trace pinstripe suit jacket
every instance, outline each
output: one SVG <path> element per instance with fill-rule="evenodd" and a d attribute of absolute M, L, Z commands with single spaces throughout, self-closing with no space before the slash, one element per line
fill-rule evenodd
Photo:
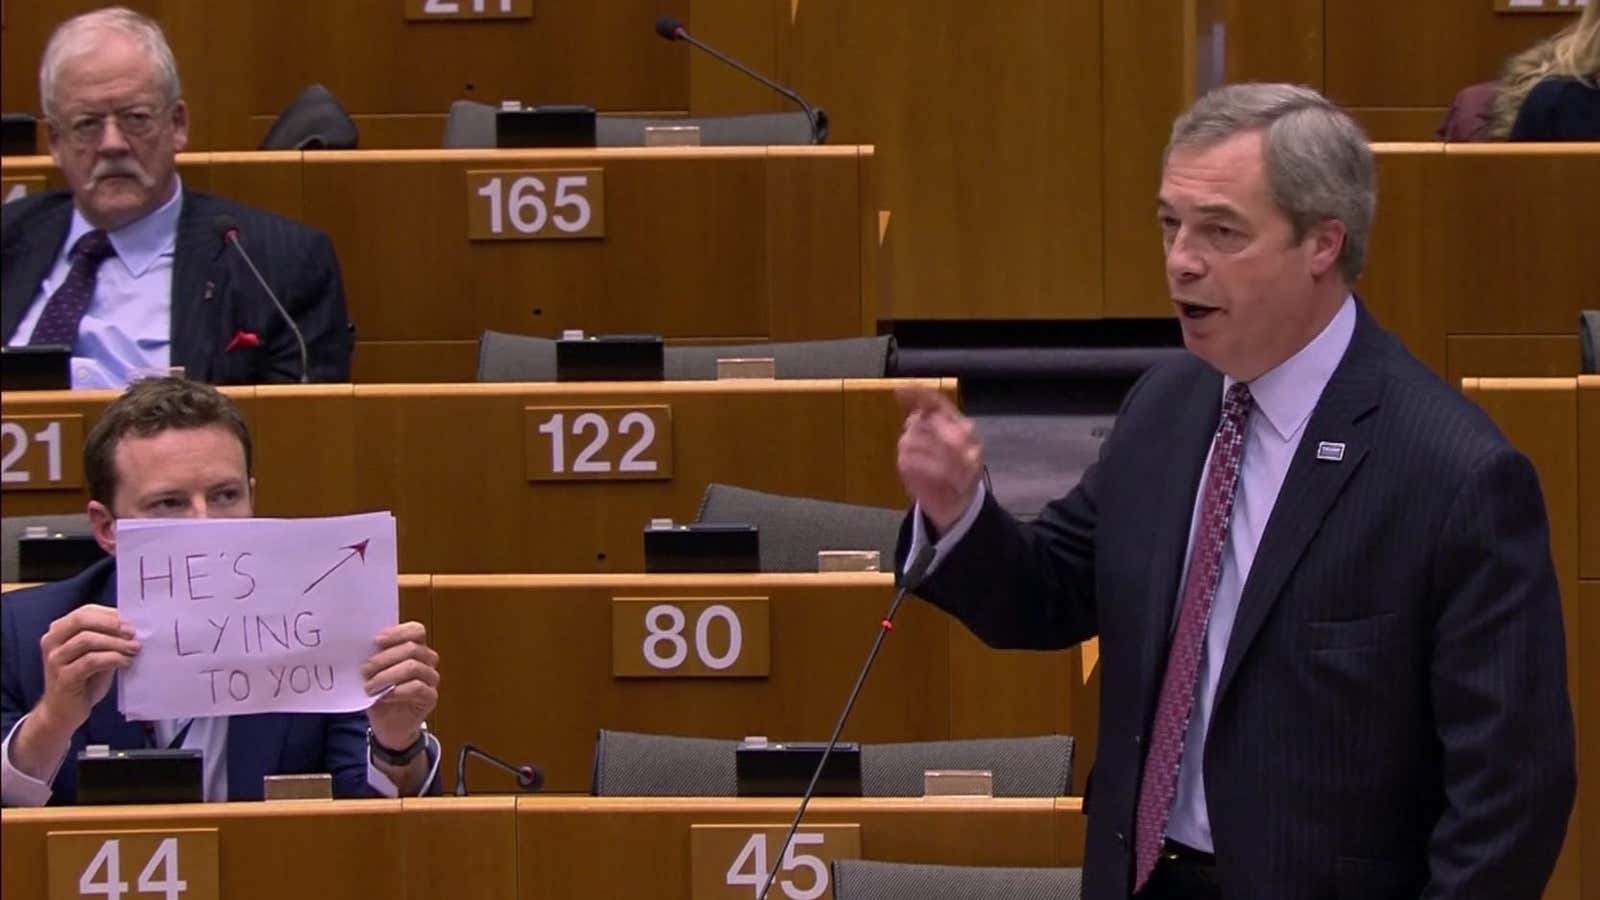
<path fill-rule="evenodd" d="M 1562 842 L 1575 792 L 1574 732 L 1565 678 L 1563 626 L 1542 498 L 1535 471 L 1478 409 L 1427 371 L 1361 309 L 1351 345 L 1315 408 L 1272 512 L 1248 578 L 1224 660 L 1204 754 L 1206 795 L 1223 895 L 1231 900 L 1539 897 Z M 973 527 L 918 591 L 994 647 L 1063 648 L 1098 634 L 1102 675 L 1097 763 L 1088 793 L 1085 900 L 1124 900 L 1130 893 L 1134 810 L 1203 461 L 1220 416 L 1221 375 L 1191 356 L 1153 369 L 1132 389 L 1100 458 L 1070 494 L 1048 506 L 1034 524 L 1019 524 L 989 499 Z M 1318 441 L 1344 442 L 1342 462 L 1317 461 Z"/>
<path fill-rule="evenodd" d="M 224 244 L 215 221 L 220 214 L 234 217 L 244 245 L 301 330 L 307 343 L 311 381 L 349 382 L 353 341 L 338 266 L 330 239 L 300 223 L 186 188 L 178 229 L 172 284 L 171 365 L 184 367 L 189 378 L 219 384 L 243 384 L 299 381 L 299 354 L 291 333 L 247 268 Z M 57 191 L 17 200 L 0 208 L 0 341 L 9 342 L 59 255 L 71 221 L 71 194 Z M 257 347 L 233 341 L 241 333 L 258 337 Z"/>

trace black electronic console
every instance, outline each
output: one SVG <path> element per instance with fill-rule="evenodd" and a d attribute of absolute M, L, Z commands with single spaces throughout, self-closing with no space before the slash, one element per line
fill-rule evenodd
<path fill-rule="evenodd" d="M 526 109 L 501 109 L 496 112 L 496 147 L 501 148 L 591 148 L 596 146 L 596 109 L 586 105 L 547 105 Z"/>
<path fill-rule="evenodd" d="M 109 750 L 91 747 L 78 755 L 78 803 L 88 805 L 154 804 L 203 802 L 203 759 L 200 751 L 189 749 L 155 749 Z"/>
<path fill-rule="evenodd" d="M 556 342 L 556 381 L 561 382 L 602 381 L 662 381 L 664 370 L 664 343 L 661 335 L 621 334 L 574 338 L 562 338 Z"/>
<path fill-rule="evenodd" d="M 800 796 L 805 793 L 827 747 L 827 742 L 771 742 L 747 739 L 738 746 L 736 753 L 736 788 L 738 797 Z M 836 744 L 829 754 L 813 792 L 813 796 L 858 797 L 862 794 L 860 746 L 855 743 Z"/>
<path fill-rule="evenodd" d="M 760 571 L 759 531 L 755 525 L 730 523 L 697 523 L 686 525 L 675 525 L 669 522 L 654 522 L 643 531 L 645 567 L 646 573 L 755 573 Z"/>

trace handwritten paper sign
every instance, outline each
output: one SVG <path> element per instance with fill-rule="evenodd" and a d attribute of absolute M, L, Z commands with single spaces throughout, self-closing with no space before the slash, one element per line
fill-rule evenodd
<path fill-rule="evenodd" d="M 398 619 L 397 563 L 394 518 L 387 513 L 319 519 L 122 520 L 117 527 L 118 610 L 143 645 L 139 654 L 118 679 L 118 708 L 130 721 L 278 712 L 352 712 L 371 706 L 358 668 L 374 651 L 374 636 Z"/>

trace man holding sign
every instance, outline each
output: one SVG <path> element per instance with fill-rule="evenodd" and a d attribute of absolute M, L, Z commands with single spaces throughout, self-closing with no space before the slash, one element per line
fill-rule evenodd
<path fill-rule="evenodd" d="M 371 641 L 364 663 L 347 674 L 359 680 L 359 691 L 378 699 L 363 713 L 284 713 L 194 715 L 143 722 L 125 719 L 110 688 L 138 662 L 164 670 L 202 650 L 219 651 L 223 642 L 169 616 L 166 634 L 129 621 L 147 615 L 119 585 L 117 567 L 109 559 L 64 582 L 14 592 L 0 606 L 0 732 L 0 798 L 6 806 L 76 802 L 76 770 L 66 763 L 91 743 L 119 748 L 172 747 L 200 750 L 204 756 L 204 796 L 207 801 L 261 799 L 265 775 L 330 772 L 336 797 L 397 796 L 437 791 L 438 742 L 423 727 L 437 700 L 438 654 L 427 646 L 424 626 L 412 621 L 382 628 Z M 237 408 L 213 388 L 174 377 L 137 382 L 107 408 L 85 443 L 85 472 L 92 498 L 88 510 L 97 540 L 108 553 L 117 554 L 119 519 L 245 519 L 254 515 L 250 436 Z M 267 659 L 241 683 L 229 667 L 217 683 L 221 711 L 256 712 L 280 673 L 278 710 L 297 708 L 290 699 L 309 692 L 319 670 L 314 663 L 300 673 L 286 656 L 277 666 Z M 283 624 L 264 608 L 254 608 L 249 641 L 257 651 L 283 642 L 303 648 L 321 640 L 307 608 L 281 614 Z M 143 555 L 145 594 L 179 585 L 195 599 L 202 560 L 180 558 L 171 574 Z M 244 631 L 245 609 L 206 618 L 201 627 L 221 620 L 228 632 Z M 223 573 L 252 572 L 236 558 L 224 568 L 213 567 L 207 589 L 224 590 Z M 162 526 L 124 526 L 124 540 L 147 542 Z M 309 598 L 349 575 L 336 572 L 305 594 Z M 253 704 L 237 700 L 241 691 L 256 696 Z M 330 667 L 322 678 L 330 685 L 336 675 Z"/>

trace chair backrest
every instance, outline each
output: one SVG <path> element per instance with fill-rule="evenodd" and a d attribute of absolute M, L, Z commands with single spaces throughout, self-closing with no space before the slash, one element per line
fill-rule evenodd
<path fill-rule="evenodd" d="M 85 535 L 93 532 L 86 513 L 69 514 L 8 517 L 0 519 L 0 582 L 15 583 L 19 577 L 19 541 L 29 526 L 43 526 L 53 533 Z"/>
<path fill-rule="evenodd" d="M 922 797 L 924 771 L 935 769 L 990 770 L 993 777 L 993 794 L 998 797 L 1054 797 L 1068 794 L 1071 783 L 1074 738 L 1067 736 L 1049 736 L 863 745 L 861 759 L 863 795 Z"/>
<path fill-rule="evenodd" d="M 646 128 L 654 126 L 696 126 L 700 128 L 700 145 L 708 146 L 808 145 L 814 143 L 811 121 L 803 111 L 691 118 L 642 118 L 618 116 L 598 116 L 596 122 L 596 144 L 603 147 L 644 146 Z"/>
<path fill-rule="evenodd" d="M 480 339 L 477 381 L 482 382 L 547 382 L 556 380 L 556 341 L 549 339 L 490 331 L 485 331 Z"/>
<path fill-rule="evenodd" d="M 892 571 L 895 547 L 905 511 L 772 494 L 712 482 L 705 491 L 697 517 L 698 522 L 755 524 L 760 532 L 760 571 L 765 572 L 817 572 L 817 553 L 822 550 L 879 550 L 881 571 Z"/>
<path fill-rule="evenodd" d="M 353 149 L 358 147 L 359 136 L 356 124 L 333 94 L 320 84 L 313 84 L 307 88 L 289 104 L 273 123 L 260 146 L 261 150 Z"/>
<path fill-rule="evenodd" d="M 666 380 L 715 380 L 717 360 L 729 358 L 772 357 L 778 378 L 882 378 L 889 370 L 895 346 L 891 336 L 800 342 L 681 347 L 669 346 L 664 350 L 663 373 Z M 555 340 L 486 330 L 480 339 L 478 377 L 479 382 L 553 381 L 556 377 Z"/>
<path fill-rule="evenodd" d="M 1026 868 L 951 866 L 879 862 L 870 860 L 836 860 L 833 865 L 834 896 L 839 900 L 1074 900 L 1082 895 L 1081 870 L 1076 868 Z"/>
<path fill-rule="evenodd" d="M 698 796 L 731 797 L 737 795 L 736 762 L 737 741 L 600 730 L 597 740 L 591 792 L 596 796 Z"/>
<path fill-rule="evenodd" d="M 1579 331 L 1581 362 L 1581 373 L 1586 374 L 1600 374 L 1600 310 L 1585 310 L 1580 313 Z"/>
<path fill-rule="evenodd" d="M 496 147 L 496 107 L 490 104 L 467 100 L 455 100 L 451 104 L 448 112 L 442 146 L 447 149 L 491 149 Z"/>

